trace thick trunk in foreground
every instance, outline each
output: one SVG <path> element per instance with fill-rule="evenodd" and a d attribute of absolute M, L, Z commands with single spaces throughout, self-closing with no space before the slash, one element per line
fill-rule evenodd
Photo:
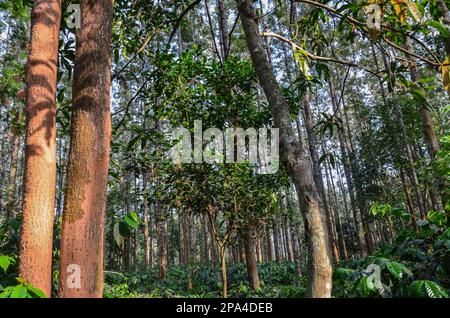
<path fill-rule="evenodd" d="M 332 283 L 331 279 L 332 269 L 324 214 L 320 209 L 319 202 L 320 200 L 314 182 L 311 163 L 299 145 L 291 124 L 291 118 L 288 105 L 279 87 L 261 42 L 259 31 L 251 1 L 247 0 L 236 0 L 251 57 L 258 77 L 268 100 L 275 124 L 280 130 L 280 144 L 281 158 L 287 169 L 289 174 L 295 185 L 304 219 L 305 227 L 307 233 L 308 259 L 308 283 L 306 295 L 310 297 L 331 297 Z"/>
<path fill-rule="evenodd" d="M 59 297 L 102 297 L 103 289 L 103 239 L 111 131 L 110 108 L 110 90 L 111 36 L 113 13 L 113 0 L 101 0 L 95 1 L 81 0 L 81 26 L 76 35 L 77 43 L 73 87 L 73 108 L 70 151 L 67 172 L 67 179 L 62 232 L 60 266 Z M 77 285 L 78 273 L 80 279 Z"/>
<path fill-rule="evenodd" d="M 51 294 L 52 268 L 53 218 L 54 213 L 56 182 L 56 94 L 57 60 L 61 11 L 60 1 L 56 0 L 36 1 L 32 12 L 31 41 L 31 48 L 27 68 L 27 93 L 26 112 L 27 116 L 25 150 L 25 164 L 23 188 L 23 218 L 20 245 L 20 262 L 19 275 L 34 286 L 41 289 L 49 298 Z"/>

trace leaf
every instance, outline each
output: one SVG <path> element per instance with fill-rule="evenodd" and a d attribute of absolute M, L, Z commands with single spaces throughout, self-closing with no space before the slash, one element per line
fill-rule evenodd
<path fill-rule="evenodd" d="M 14 286 L 10 286 L 6 288 L 5 288 L 1 294 L 0 292 L 0 298 L 9 298 L 13 289 L 14 289 Z"/>
<path fill-rule="evenodd" d="M 420 22 L 422 18 L 422 16 L 417 5 L 414 3 L 409 1 L 408 0 L 406 4 L 411 14 L 416 21 L 416 22 Z"/>
<path fill-rule="evenodd" d="M 353 269 L 343 268 L 337 268 L 334 272 L 333 274 L 336 279 L 340 279 L 342 281 L 350 280 L 350 279 L 355 271 Z"/>
<path fill-rule="evenodd" d="M 448 56 L 442 65 L 442 76 L 444 87 L 448 94 L 450 95 L 450 59 Z"/>
<path fill-rule="evenodd" d="M 419 102 L 420 103 L 427 103 L 425 91 L 421 89 L 414 89 L 410 91 L 415 100 Z"/>
<path fill-rule="evenodd" d="M 28 295 L 32 297 L 33 298 L 47 298 L 47 297 L 44 292 L 40 289 L 35 287 L 28 283 L 25 285 L 28 291 Z"/>
<path fill-rule="evenodd" d="M 405 272 L 406 267 L 403 264 L 391 261 L 386 263 L 386 267 L 392 275 L 398 279 L 399 280 L 403 278 L 403 275 Z"/>
<path fill-rule="evenodd" d="M 391 0 L 391 2 L 394 8 L 394 10 L 399 19 L 401 24 L 402 24 L 406 21 L 407 11 L 407 6 L 408 0 Z"/>
<path fill-rule="evenodd" d="M 132 233 L 129 225 L 124 221 L 119 221 L 119 231 L 120 235 L 124 238 L 126 238 L 130 237 Z"/>
<path fill-rule="evenodd" d="M 366 297 L 370 295 L 371 291 L 375 290 L 372 282 L 367 276 L 363 276 L 359 282 L 358 287 L 360 288 L 362 295 Z"/>
<path fill-rule="evenodd" d="M 24 284 L 20 284 L 16 286 L 15 286 L 12 291 L 10 295 L 10 298 L 26 298 L 27 296 L 27 289 Z"/>
<path fill-rule="evenodd" d="M 409 293 L 411 297 L 428 298 L 448 298 L 448 295 L 446 291 L 440 286 L 432 281 L 424 280 L 419 280 L 421 281 L 416 281 L 412 283 L 409 289 Z"/>
<path fill-rule="evenodd" d="M 325 161 L 328 156 L 328 153 L 324 153 L 320 158 L 319 160 L 319 164 L 320 164 L 324 163 L 322 162 Z"/>
<path fill-rule="evenodd" d="M 433 27 L 438 30 L 440 34 L 443 38 L 447 38 L 450 37 L 450 33 L 448 29 L 442 24 L 439 21 L 433 20 L 429 21 L 428 20 L 427 24 Z"/>
<path fill-rule="evenodd" d="M 120 233 L 119 226 L 119 222 L 116 222 L 114 225 L 113 231 L 114 239 L 119 248 L 120 247 L 121 247 L 124 241 L 124 239 Z"/>
<path fill-rule="evenodd" d="M 130 214 L 125 216 L 124 218 L 124 222 L 130 226 L 131 228 L 136 229 L 138 228 L 139 223 L 139 219 L 136 213 L 135 212 L 131 212 Z"/>
<path fill-rule="evenodd" d="M 0 267 L 4 269 L 5 274 L 10 264 L 10 258 L 9 256 L 1 255 L 0 258 Z"/>
<path fill-rule="evenodd" d="M 297 47 L 292 49 L 294 50 L 294 53 L 295 59 L 296 59 L 299 65 L 301 71 L 304 76 L 309 80 L 313 79 L 309 72 L 309 66 L 307 60 L 307 52 Z"/>
<path fill-rule="evenodd" d="M 131 151 L 135 144 L 141 139 L 141 135 L 139 135 L 135 137 L 128 143 L 127 148 L 127 152 Z"/>

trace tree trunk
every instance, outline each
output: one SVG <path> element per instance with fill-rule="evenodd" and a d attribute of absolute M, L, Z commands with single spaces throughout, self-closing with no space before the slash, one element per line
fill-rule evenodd
<path fill-rule="evenodd" d="M 355 196 L 355 187 L 354 187 L 349 158 L 345 143 L 345 137 L 343 131 L 340 129 L 338 129 L 338 137 L 341 155 L 343 160 L 344 172 L 347 183 L 350 199 L 350 203 L 352 208 L 356 231 L 356 237 L 360 256 L 365 256 L 367 253 L 367 248 L 366 243 L 361 212 L 358 207 L 357 202 Z M 332 101 L 333 107 L 334 112 L 337 112 L 339 107 L 335 92 L 333 82 L 330 76 L 328 83 L 329 83 L 330 95 Z"/>
<path fill-rule="evenodd" d="M 229 53 L 230 47 L 228 32 L 228 16 L 224 2 L 224 0 L 217 0 L 218 13 L 219 19 L 220 40 L 222 55 L 222 59 L 224 62 Z"/>
<path fill-rule="evenodd" d="M 325 192 L 325 188 L 319 162 L 319 154 L 316 146 L 317 142 L 316 135 L 314 131 L 314 124 L 309 103 L 309 97 L 306 93 L 303 103 L 302 101 L 305 124 L 308 137 L 308 144 L 312 162 L 313 166 L 313 176 L 323 203 L 323 207 L 326 217 L 326 223 L 328 232 L 328 236 L 330 240 L 330 245 L 333 255 L 335 263 L 339 263 L 339 252 L 334 233 L 333 224 L 333 219 Z"/>
<path fill-rule="evenodd" d="M 275 258 L 276 262 L 280 262 L 282 259 L 280 248 L 280 234 L 278 221 L 275 216 L 275 218 L 273 220 L 273 224 L 274 242 L 274 246 Z"/>
<path fill-rule="evenodd" d="M 110 76 L 111 54 L 111 37 L 113 13 L 113 0 L 88 1 L 81 0 L 81 27 L 76 34 L 77 43 L 73 84 L 73 106 L 70 153 L 67 171 L 67 180 L 62 231 L 60 266 L 59 297 L 102 297 L 103 289 L 103 240 L 111 131 L 110 108 Z M 79 274 L 80 284 L 68 284 L 70 279 Z M 79 266 L 80 272 L 68 272 L 73 264 Z"/>
<path fill-rule="evenodd" d="M 267 261 L 269 262 L 273 260 L 272 253 L 272 237 L 270 231 L 270 229 L 268 225 L 267 224 L 265 229 L 266 235 L 266 249 Z"/>
<path fill-rule="evenodd" d="M 222 284 L 222 293 L 223 291 L 222 297 L 224 298 L 228 298 L 228 284 L 227 271 L 225 253 L 225 248 L 224 244 L 219 246 L 220 250 L 221 272 Z"/>
<path fill-rule="evenodd" d="M 10 221 L 16 217 L 16 204 L 17 206 L 16 197 L 16 189 L 17 169 L 19 161 L 20 136 L 13 132 L 12 137 L 12 149 L 10 163 L 10 168 L 8 180 L 7 195 L 5 204 L 6 220 Z M 9 225 L 9 233 L 13 230 Z M 20 118 L 18 115 L 16 118 Z"/>
<path fill-rule="evenodd" d="M 57 61 L 61 12 L 60 1 L 54 0 L 36 1 L 31 16 L 31 48 L 27 68 L 27 101 L 26 110 L 27 116 L 25 150 L 25 164 L 23 188 L 23 218 L 20 245 L 20 264 L 19 273 L 21 277 L 43 291 L 49 297 L 51 296 L 52 272 L 53 219 L 54 215 L 56 182 L 56 95 Z"/>
<path fill-rule="evenodd" d="M 260 284 L 258 272 L 257 264 L 255 256 L 255 242 L 251 235 L 251 230 L 249 230 L 244 241 L 245 250 L 245 254 L 247 270 L 249 282 L 250 287 L 255 290 L 260 288 Z"/>
<path fill-rule="evenodd" d="M 167 222 L 162 215 L 162 210 L 159 202 L 157 202 L 156 205 L 157 225 L 156 223 L 157 229 L 157 233 L 158 255 L 158 261 L 159 277 L 162 281 L 166 279 L 167 265 Z"/>
<path fill-rule="evenodd" d="M 148 193 L 147 186 L 148 176 L 146 172 L 143 175 L 143 196 L 144 194 L 143 201 L 143 211 L 144 233 L 144 237 L 145 259 L 145 267 L 147 271 L 150 269 L 151 264 L 150 255 L 151 251 L 150 251 L 149 228 L 149 210 Z"/>
<path fill-rule="evenodd" d="M 291 124 L 289 107 L 279 87 L 264 49 L 262 45 L 255 14 L 250 0 L 236 0 L 251 57 L 258 77 L 268 100 L 273 117 L 275 126 L 280 129 L 280 143 L 281 157 L 296 188 L 304 221 L 308 239 L 308 283 L 306 295 L 310 297 L 331 297 L 332 282 L 331 277 L 331 263 L 324 215 L 320 208 L 319 199 L 313 177 L 311 163 L 299 145 Z"/>

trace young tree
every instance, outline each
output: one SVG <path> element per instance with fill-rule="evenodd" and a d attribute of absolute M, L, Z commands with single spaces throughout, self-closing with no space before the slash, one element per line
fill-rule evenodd
<path fill-rule="evenodd" d="M 67 175 L 61 245 L 59 297 L 101 297 L 103 292 L 103 239 L 111 130 L 110 109 L 110 89 L 111 37 L 114 0 L 101 0 L 97 1 L 81 0 L 81 27 L 76 33 L 77 42 L 73 86 L 73 108 L 71 132 L 71 141 Z"/>
<path fill-rule="evenodd" d="M 27 84 L 25 162 L 23 185 L 23 219 L 20 246 L 20 267 L 19 272 L 21 277 L 36 287 L 40 288 L 47 296 L 51 296 L 53 224 L 56 182 L 56 94 L 57 64 L 60 22 L 61 16 L 61 4 L 59 0 L 37 0 L 34 5 L 31 15 L 31 33 L 30 52 L 28 60 L 26 84 Z"/>

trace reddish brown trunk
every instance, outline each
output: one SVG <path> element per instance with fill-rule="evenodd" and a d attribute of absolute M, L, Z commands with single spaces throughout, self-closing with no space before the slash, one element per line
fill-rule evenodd
<path fill-rule="evenodd" d="M 31 48 L 27 68 L 27 94 L 26 111 L 27 117 L 25 151 L 25 164 L 23 188 L 23 219 L 20 246 L 20 264 L 19 273 L 21 277 L 43 291 L 47 296 L 51 296 L 52 274 L 52 257 L 53 223 L 56 182 L 56 100 L 57 60 L 61 11 L 60 1 L 54 0 L 41 0 L 35 2 L 31 17 Z"/>
<path fill-rule="evenodd" d="M 102 297 L 103 289 L 103 239 L 111 131 L 110 108 L 110 90 L 111 36 L 113 13 L 113 0 L 101 0 L 95 1 L 81 0 L 81 26 L 76 35 L 77 42 L 73 86 L 73 109 L 71 133 L 71 142 L 67 174 L 67 181 L 63 221 L 61 245 L 59 291 L 59 297 Z M 69 272 L 72 264 L 80 267 L 80 284 L 77 289 L 76 279 L 69 285 L 68 280 L 77 278 L 76 272 Z"/>

